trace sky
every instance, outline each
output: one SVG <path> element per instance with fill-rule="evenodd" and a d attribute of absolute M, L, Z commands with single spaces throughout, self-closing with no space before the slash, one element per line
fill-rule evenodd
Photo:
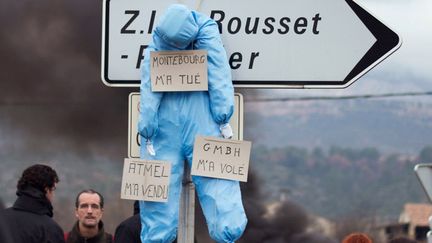
<path fill-rule="evenodd" d="M 379 72 L 388 73 L 394 73 L 393 76 L 399 76 L 401 80 L 398 80 L 402 86 L 398 88 L 394 85 L 393 89 L 401 89 L 401 91 L 409 91 L 404 88 L 411 88 L 411 91 L 428 91 L 432 89 L 432 71 L 431 67 L 432 47 L 432 33 L 429 26 L 432 22 L 431 10 L 432 12 L 432 1 L 424 0 L 403 1 L 399 0 L 393 1 L 381 1 L 365 0 L 359 2 L 363 4 L 370 12 L 398 34 L 402 39 L 402 47 L 385 60 L 371 72 L 371 76 L 378 75 Z M 402 80 L 411 76 L 413 80 Z M 365 79 L 370 77 L 366 75 Z"/>
<path fill-rule="evenodd" d="M 432 47 L 432 32 L 429 30 L 432 23 L 432 1 L 428 0 L 410 0 L 406 1 L 400 0 L 357 0 L 358 3 L 374 16 L 399 35 L 402 40 L 402 44 L 400 48 L 347 88 L 338 90 L 334 89 L 327 90 L 323 89 L 317 90 L 269 90 L 264 92 L 263 96 L 276 92 L 280 97 L 293 96 L 308 96 L 321 95 L 336 96 L 368 94 L 377 94 L 397 92 L 420 92 L 432 90 L 432 71 L 431 67 Z"/>
<path fill-rule="evenodd" d="M 403 41 L 402 47 L 393 55 L 386 62 L 382 67 L 383 70 L 390 69 L 397 69 L 397 67 L 402 66 L 416 73 L 420 76 L 424 76 L 430 78 L 432 77 L 432 70 L 430 67 L 430 59 L 432 55 L 432 47 L 430 44 L 432 40 L 432 34 L 430 30 L 430 25 L 432 22 L 431 10 L 432 12 L 432 2 L 427 0 L 422 0 L 402 1 L 398 0 L 394 1 L 382 1 L 364 0 L 359 2 L 364 4 L 367 9 L 381 20 L 397 33 L 399 34 Z"/>

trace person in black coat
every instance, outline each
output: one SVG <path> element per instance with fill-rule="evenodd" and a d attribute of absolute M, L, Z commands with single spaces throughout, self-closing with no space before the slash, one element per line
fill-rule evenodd
<path fill-rule="evenodd" d="M 56 171 L 46 165 L 36 164 L 24 170 L 21 177 L 18 182 L 17 187 L 17 199 L 12 207 L 1 210 L 0 216 L 7 224 L 6 226 L 13 243 L 64 243 L 64 236 L 63 231 L 59 225 L 52 219 L 53 213 L 53 208 L 51 202 L 56 186 L 59 181 Z"/>
<path fill-rule="evenodd" d="M 141 243 L 140 235 L 141 233 L 141 223 L 139 211 L 139 201 L 135 201 L 134 204 L 133 216 L 131 216 L 120 223 L 117 227 L 115 231 L 114 238 L 114 243 Z M 177 243 L 177 239 L 176 238 L 173 242 L 173 243 Z"/>
<path fill-rule="evenodd" d="M 134 215 L 126 219 L 118 225 L 115 231 L 114 238 L 114 243 L 141 243 L 140 235 L 141 231 L 141 224 L 139 210 L 139 206 L 138 201 L 134 201 Z"/>
<path fill-rule="evenodd" d="M 3 243 L 13 243 L 11 237 L 9 233 L 9 230 L 7 226 L 7 223 L 2 215 L 0 215 L 0 242 Z M 3 203 L 1 199 L 0 200 L 0 210 L 2 210 L 5 208 Z"/>

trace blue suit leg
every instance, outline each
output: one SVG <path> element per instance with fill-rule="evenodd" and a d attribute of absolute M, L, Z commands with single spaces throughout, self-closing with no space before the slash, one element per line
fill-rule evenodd
<path fill-rule="evenodd" d="M 247 219 L 243 207 L 239 182 L 230 180 L 212 178 L 197 176 L 191 176 L 195 185 L 197 194 L 206 220 L 211 238 L 220 243 L 230 243 L 240 238 L 243 233 L 247 223 Z M 220 133 L 218 126 L 214 121 L 209 110 L 209 101 L 208 96 L 204 93 L 196 93 L 191 99 L 193 106 L 191 106 L 194 112 L 190 112 L 190 121 L 185 125 L 184 142 L 185 146 L 183 150 L 191 168 L 193 153 L 193 146 L 196 135 L 219 137 Z"/>
<path fill-rule="evenodd" d="M 181 192 L 184 164 L 184 158 L 181 151 L 181 135 L 179 131 L 179 123 L 175 116 L 172 118 L 173 110 L 172 103 L 165 101 L 160 108 L 159 121 L 159 132 L 154 138 L 154 146 L 156 153 L 155 157 L 148 155 L 145 146 L 141 146 L 141 158 L 151 160 L 163 160 L 171 163 L 171 172 L 168 198 L 168 202 L 156 202 L 140 201 L 140 213 L 142 226 L 141 235 L 141 241 L 144 243 L 166 243 L 173 242 L 177 235 L 179 203 Z M 166 115 L 171 113 L 171 117 Z"/>

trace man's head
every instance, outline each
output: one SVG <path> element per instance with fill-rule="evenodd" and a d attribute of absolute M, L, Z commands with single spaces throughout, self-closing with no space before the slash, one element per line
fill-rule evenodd
<path fill-rule="evenodd" d="M 86 228 L 93 228 L 97 227 L 102 217 L 103 213 L 104 200 L 102 195 L 96 191 L 91 189 L 87 189 L 82 191 L 77 195 L 75 203 L 75 214 L 78 220 L 79 226 L 81 228 L 85 227 Z"/>
<path fill-rule="evenodd" d="M 30 187 L 32 187 L 40 191 L 45 193 L 48 200 L 52 200 L 54 190 L 56 189 L 56 185 L 59 181 L 58 175 L 57 175 L 56 171 L 49 166 L 40 164 L 35 164 L 25 169 L 22 174 L 17 184 L 17 188 L 20 192 L 20 190 L 24 190 Z"/>

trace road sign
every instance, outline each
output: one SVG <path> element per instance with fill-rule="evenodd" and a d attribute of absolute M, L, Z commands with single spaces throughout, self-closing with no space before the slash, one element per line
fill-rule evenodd
<path fill-rule="evenodd" d="M 140 158 L 140 143 L 141 145 L 140 137 L 138 133 L 138 124 L 139 108 L 140 92 L 132 92 L 129 96 L 129 100 L 128 125 L 128 158 Z M 234 106 L 234 112 L 231 118 L 230 123 L 234 134 L 233 139 L 238 140 L 243 140 L 243 103 L 243 96 L 239 93 L 235 93 L 234 98 L 235 103 Z"/>
<path fill-rule="evenodd" d="M 417 164 L 414 168 L 414 170 L 430 202 L 432 202 L 432 164 Z M 427 240 L 428 243 L 432 243 L 432 231 L 428 231 L 426 236 Z M 432 216 L 430 216 L 428 220 L 431 228 L 432 230 Z"/>
<path fill-rule="evenodd" d="M 226 0 L 210 1 L 186 0 L 181 2 L 213 18 L 218 24 L 232 70 L 233 82 L 236 87 L 255 88 L 277 87 L 282 88 L 344 88 L 348 86 L 400 47 L 401 43 L 399 36 L 352 0 L 276 0 L 272 1 Z M 101 76 L 104 83 L 109 86 L 119 87 L 140 86 L 140 64 L 143 57 L 144 50 L 151 41 L 151 33 L 161 15 L 170 4 L 179 2 L 172 0 L 103 0 L 102 71 Z"/>
<path fill-rule="evenodd" d="M 414 170 L 430 202 L 432 202 L 432 164 L 417 164 L 414 168 Z"/>

